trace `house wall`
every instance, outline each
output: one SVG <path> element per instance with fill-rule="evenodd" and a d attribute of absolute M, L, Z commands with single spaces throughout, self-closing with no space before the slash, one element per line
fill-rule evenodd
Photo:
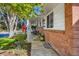
<path fill-rule="evenodd" d="M 46 24 L 44 29 L 50 29 L 61 30 L 65 30 L 65 21 L 64 8 L 64 3 L 59 3 L 61 4 L 57 4 L 54 8 L 52 7 L 51 6 L 52 10 L 43 18 L 46 20 L 45 22 Z M 47 16 L 52 13 L 53 11 L 53 17 L 52 15 L 53 21 L 53 28 L 47 28 L 47 20 Z"/>
<path fill-rule="evenodd" d="M 65 11 L 64 12 L 65 16 L 64 20 L 65 18 L 65 30 L 63 31 L 64 30 L 59 30 L 55 29 L 57 30 L 53 29 L 42 29 L 41 28 L 42 32 L 44 32 L 45 36 L 45 41 L 51 45 L 60 55 L 72 55 L 72 46 L 71 48 L 72 42 L 71 44 L 72 40 L 71 42 L 72 36 L 72 4 L 64 4 L 64 7 L 63 7 Z M 55 19 L 60 20 L 58 18 Z M 61 10 L 60 6 L 59 9 Z M 60 19 L 62 19 L 61 17 Z M 61 12 L 61 14 L 62 14 L 62 13 Z M 59 16 L 60 16 L 60 15 L 59 14 Z"/>
<path fill-rule="evenodd" d="M 53 10 L 53 16 L 52 16 L 54 21 L 53 25 L 55 26 L 53 28 L 57 30 L 65 30 L 65 22 L 64 9 L 64 4 L 60 3 L 62 4 L 58 4 Z"/>
<path fill-rule="evenodd" d="M 73 18 L 73 25 L 72 23 L 73 29 L 73 42 L 72 40 L 73 43 L 73 47 L 72 45 L 73 51 L 73 53 L 71 54 L 75 55 L 79 55 L 79 4 L 73 4 L 72 10 Z"/>

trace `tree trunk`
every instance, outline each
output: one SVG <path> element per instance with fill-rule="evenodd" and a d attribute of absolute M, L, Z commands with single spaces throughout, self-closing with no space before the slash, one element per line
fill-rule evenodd
<path fill-rule="evenodd" d="M 12 37 L 14 34 L 14 30 L 16 32 L 17 23 L 16 22 L 16 16 L 13 12 L 12 14 L 8 13 L 8 10 L 6 14 L 4 11 L 5 11 L 5 7 L 1 7 L 3 8 L 0 8 L 2 10 L 0 10 L 3 15 L 4 20 L 8 30 L 10 32 L 9 37 Z"/>
<path fill-rule="evenodd" d="M 9 27 L 8 22 L 4 17 L 4 21 L 6 25 L 7 29 L 7 31 L 9 31 Z"/>
<path fill-rule="evenodd" d="M 9 38 L 12 38 L 10 37 L 14 36 L 14 31 L 10 30 L 9 34 Z"/>
<path fill-rule="evenodd" d="M 14 33 L 14 31 L 16 26 L 15 25 L 16 21 L 16 17 L 13 13 L 13 15 L 9 16 L 8 17 L 9 29 L 10 29 L 9 32 L 10 30 L 9 38 L 13 36 L 14 36 L 15 31 Z"/>
<path fill-rule="evenodd" d="M 14 32 L 17 33 L 17 19 L 16 19 L 14 28 Z"/>

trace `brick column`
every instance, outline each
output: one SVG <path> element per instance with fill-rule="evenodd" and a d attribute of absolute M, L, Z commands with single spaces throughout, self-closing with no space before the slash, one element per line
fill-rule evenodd
<path fill-rule="evenodd" d="M 72 55 L 72 34 L 73 36 L 72 32 L 73 34 L 72 29 L 72 4 L 70 3 L 66 3 L 65 6 L 65 29 L 66 31 L 65 32 L 66 40 L 65 40 L 67 44 L 67 48 L 66 46 L 67 50 L 67 55 Z"/>

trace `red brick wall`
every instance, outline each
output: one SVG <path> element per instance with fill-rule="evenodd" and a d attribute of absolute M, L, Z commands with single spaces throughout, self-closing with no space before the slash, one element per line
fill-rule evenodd
<path fill-rule="evenodd" d="M 45 36 L 45 41 L 49 43 L 49 45 L 50 43 L 52 47 L 61 55 L 79 55 L 79 4 L 67 4 L 69 3 L 65 4 L 65 31 L 53 30 L 44 30 L 40 28 L 40 32 L 44 32 Z"/>
<path fill-rule="evenodd" d="M 72 42 L 71 44 L 72 34 L 72 4 L 65 4 L 65 31 L 53 30 L 44 30 L 45 38 L 46 42 L 50 43 L 53 48 L 54 46 L 56 50 L 59 54 L 64 55 L 71 55 L 72 51 L 71 48 Z"/>
<path fill-rule="evenodd" d="M 73 9 L 72 13 L 73 11 L 73 25 L 72 23 L 73 29 L 73 41 L 72 39 L 73 44 L 72 49 L 73 49 L 73 53 L 71 54 L 75 55 L 79 55 L 79 4 L 73 4 L 72 11 Z"/>

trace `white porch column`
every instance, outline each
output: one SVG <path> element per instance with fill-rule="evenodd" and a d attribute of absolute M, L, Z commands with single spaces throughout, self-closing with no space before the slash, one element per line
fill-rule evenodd
<path fill-rule="evenodd" d="M 27 41 L 30 42 L 32 41 L 31 29 L 30 21 L 28 19 L 27 22 Z"/>

